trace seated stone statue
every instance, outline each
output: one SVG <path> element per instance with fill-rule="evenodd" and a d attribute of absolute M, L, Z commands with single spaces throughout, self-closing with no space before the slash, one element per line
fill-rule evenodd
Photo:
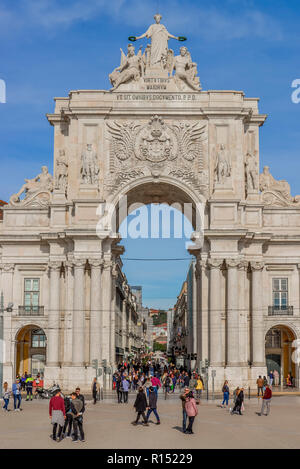
<path fill-rule="evenodd" d="M 173 64 L 173 69 L 175 69 L 175 80 L 180 88 L 180 81 L 187 83 L 190 87 L 196 91 L 200 91 L 201 89 L 199 79 L 197 76 L 197 64 L 192 61 L 191 56 L 187 48 L 183 46 L 180 49 L 180 55 L 175 56 Z"/>
<path fill-rule="evenodd" d="M 51 192 L 53 189 L 53 177 L 49 174 L 47 166 L 42 166 L 42 172 L 33 179 L 25 179 L 25 184 L 21 188 L 18 193 L 11 196 L 10 201 L 14 203 L 20 202 L 20 197 L 23 192 L 25 193 L 24 201 L 30 196 L 43 191 L 47 191 Z"/>
<path fill-rule="evenodd" d="M 270 168 L 267 166 L 265 166 L 259 180 L 260 190 L 263 193 L 267 191 L 272 192 L 276 194 L 290 203 L 299 203 L 300 196 L 292 197 L 290 191 L 290 187 L 289 183 L 285 180 L 279 180 L 274 179 L 270 172 Z"/>
<path fill-rule="evenodd" d="M 142 75 L 142 71 L 143 63 L 140 48 L 138 55 L 135 54 L 135 49 L 133 45 L 129 43 L 127 56 L 126 57 L 121 48 L 121 65 L 115 69 L 109 76 L 110 81 L 113 86 L 112 91 L 118 88 L 122 83 L 126 83 L 131 80 L 138 81 Z"/>

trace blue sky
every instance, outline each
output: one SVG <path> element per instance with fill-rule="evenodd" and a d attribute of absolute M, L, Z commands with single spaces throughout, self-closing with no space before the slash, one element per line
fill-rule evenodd
<path fill-rule="evenodd" d="M 186 36 L 193 60 L 197 62 L 203 89 L 242 89 L 248 97 L 260 97 L 260 111 L 270 115 L 261 132 L 261 167 L 268 164 L 274 177 L 290 181 L 293 196 L 300 193 L 300 128 L 299 124 L 300 106 L 291 102 L 291 82 L 300 77 L 300 56 L 299 51 L 300 29 L 300 2 L 296 0 L 179 0 L 125 0 L 0 0 L 0 79 L 5 80 L 7 88 L 7 104 L 0 104 L 0 199 L 8 200 L 10 195 L 18 191 L 25 177 L 33 177 L 39 172 L 42 164 L 47 164 L 52 172 L 53 144 L 53 130 L 44 115 L 54 110 L 53 96 L 67 96 L 70 89 L 106 89 L 110 86 L 108 75 L 120 60 L 119 47 L 125 49 L 128 36 L 142 34 L 151 23 L 153 14 L 158 8 L 163 16 L 163 22 L 172 34 Z M 149 306 L 167 307 L 175 301 L 188 266 L 188 261 L 162 265 L 154 263 L 134 263 L 125 261 L 125 268 L 129 281 L 134 284 L 143 284 L 145 301 Z M 136 257 L 135 250 L 143 252 L 143 257 L 186 257 L 185 240 L 163 241 L 126 240 L 127 257 Z"/>

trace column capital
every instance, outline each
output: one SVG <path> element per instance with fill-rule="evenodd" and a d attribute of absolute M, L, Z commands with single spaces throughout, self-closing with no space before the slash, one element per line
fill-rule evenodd
<path fill-rule="evenodd" d="M 85 267 L 86 263 L 86 259 L 73 259 L 72 263 L 75 269 L 77 268 L 79 269 L 83 269 Z"/>
<path fill-rule="evenodd" d="M 112 268 L 113 264 L 114 263 L 110 260 L 105 260 L 104 258 L 103 264 L 103 268 L 104 270 L 108 270 Z"/>
<path fill-rule="evenodd" d="M 60 271 L 62 263 L 63 262 L 57 261 L 49 261 L 48 266 L 49 269 L 53 271 Z"/>
<path fill-rule="evenodd" d="M 210 269 L 219 269 L 223 264 L 224 263 L 224 259 L 216 258 L 210 258 L 207 260 L 207 264 Z"/>
<path fill-rule="evenodd" d="M 100 268 L 103 264 L 104 263 L 103 259 L 91 258 L 93 259 L 88 259 L 88 261 L 91 267 L 98 268 Z"/>
<path fill-rule="evenodd" d="M 15 268 L 15 264 L 9 263 L 4 263 L 0 264 L 0 270 L 1 268 L 4 272 L 8 272 L 13 273 Z"/>
<path fill-rule="evenodd" d="M 238 267 L 239 270 L 246 270 L 248 267 L 249 263 L 250 262 L 244 259 L 243 259 L 241 260 L 240 261 Z"/>
<path fill-rule="evenodd" d="M 229 258 L 225 260 L 226 264 L 226 267 L 229 268 L 237 268 L 239 265 L 241 261 L 240 259 L 236 258 Z"/>
<path fill-rule="evenodd" d="M 262 271 L 264 267 L 265 263 L 262 261 L 250 261 L 250 263 L 252 271 Z"/>

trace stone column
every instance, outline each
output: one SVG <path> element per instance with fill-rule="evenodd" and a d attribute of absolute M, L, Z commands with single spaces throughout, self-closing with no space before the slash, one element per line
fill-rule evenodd
<path fill-rule="evenodd" d="M 116 339 L 115 335 L 116 333 L 115 329 L 116 321 L 116 313 L 115 309 L 116 307 L 115 303 L 116 295 L 116 283 L 117 271 L 116 266 L 114 263 L 111 272 L 111 305 L 110 330 L 111 334 L 110 349 L 111 365 L 114 369 L 115 368 L 116 362 Z"/>
<path fill-rule="evenodd" d="M 228 366 L 238 366 L 240 361 L 239 352 L 239 322 L 238 299 L 239 294 L 238 285 L 238 271 L 239 259 L 226 259 L 227 273 L 227 348 L 228 346 L 227 355 L 227 362 Z"/>
<path fill-rule="evenodd" d="M 210 329 L 210 357 L 209 357 L 211 366 L 223 366 L 224 362 L 223 350 L 222 323 L 221 300 L 221 271 L 220 269 L 223 263 L 223 259 L 208 259 L 208 264 L 210 268 L 210 317 L 210 321 L 209 325 Z"/>
<path fill-rule="evenodd" d="M 263 294 L 262 283 L 263 277 L 262 273 L 264 266 L 264 262 L 251 262 L 252 276 L 252 287 L 251 291 L 252 303 L 252 366 L 260 367 L 265 366 L 265 341 L 264 328 L 263 301 Z"/>
<path fill-rule="evenodd" d="M 99 259 L 90 259 L 89 263 L 91 267 L 91 298 L 90 327 L 90 355 L 89 359 L 90 363 L 94 358 L 95 359 L 101 360 L 101 312 L 101 268 L 103 261 Z"/>
<path fill-rule="evenodd" d="M 73 359 L 73 365 L 78 366 L 83 366 L 85 362 L 85 343 L 84 339 L 85 331 L 85 297 L 84 299 L 85 291 L 85 284 L 84 271 L 86 263 L 86 260 L 80 259 L 74 259 L 74 294 L 73 317 L 72 355 Z"/>
<path fill-rule="evenodd" d="M 203 269 L 205 266 L 205 262 L 197 258 L 195 266 L 196 290 L 195 300 L 196 302 L 196 327 L 197 343 L 196 341 L 197 346 L 195 350 L 193 351 L 197 353 L 197 365 L 199 369 L 199 364 L 200 360 L 208 357 L 203 357 L 203 346 L 202 348 L 203 341 L 202 337 L 203 337 L 202 311 L 202 281 Z"/>
<path fill-rule="evenodd" d="M 101 288 L 102 296 L 102 359 L 107 359 L 107 364 L 111 363 L 110 350 L 110 319 L 111 305 L 112 283 L 112 278 L 111 274 L 112 262 L 106 259 L 103 264 L 102 281 L 102 290 Z"/>
<path fill-rule="evenodd" d="M 53 366 L 57 367 L 59 363 L 59 344 L 60 322 L 60 280 L 61 262 L 56 261 L 54 262 L 49 262 L 50 282 L 49 306 L 48 317 L 48 326 L 47 349 L 47 366 Z"/>
<path fill-rule="evenodd" d="M 0 353 L 1 357 L 4 361 L 4 367 L 3 371 L 4 375 L 4 380 L 11 381 L 12 377 L 13 360 L 14 352 L 15 337 L 12 337 L 12 312 L 4 311 L 3 318 L 3 333 L 4 341 L 3 348 Z M 14 303 L 14 299 L 13 282 L 15 266 L 14 264 L 7 263 L 0 266 L 2 270 L 1 282 L 0 295 L 2 290 L 3 292 L 4 308 L 6 308 L 10 302 Z"/>
<path fill-rule="evenodd" d="M 238 266 L 239 272 L 239 283 L 238 281 L 239 289 L 238 299 L 239 309 L 239 354 L 241 366 L 248 366 L 249 356 L 248 349 L 249 351 L 249 339 L 250 341 L 249 332 L 248 316 L 249 314 L 249 294 L 246 299 L 246 273 L 247 275 L 248 261 L 242 260 Z"/>
<path fill-rule="evenodd" d="M 64 366 L 72 366 L 72 338 L 73 330 L 72 323 L 73 321 L 72 314 L 74 302 L 74 285 L 73 266 L 73 262 L 69 260 L 70 261 L 65 262 L 66 282 L 66 292 L 65 315 L 65 320 L 64 343 Z"/>

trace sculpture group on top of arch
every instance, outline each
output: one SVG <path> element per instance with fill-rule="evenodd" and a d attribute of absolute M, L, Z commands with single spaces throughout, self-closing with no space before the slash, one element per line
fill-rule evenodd
<path fill-rule="evenodd" d="M 142 91 L 143 87 L 142 79 L 147 77 L 168 78 L 174 83 L 175 87 L 178 91 L 201 91 L 200 79 L 197 75 L 197 64 L 192 61 L 190 53 L 186 46 L 180 47 L 180 55 L 175 55 L 173 50 L 168 48 L 168 40 L 172 38 L 178 41 L 187 39 L 183 37 L 177 37 L 169 33 L 164 25 L 160 23 L 162 17 L 158 14 L 154 15 L 155 23 L 151 25 L 145 33 L 138 37 L 133 36 L 129 38 L 133 41 L 139 40 L 145 37 L 152 40 L 147 46 L 142 54 L 142 47 L 141 45 L 137 54 L 134 45 L 130 43 L 127 47 L 127 54 L 125 54 L 121 48 L 121 63 L 109 76 L 112 86 L 112 91 L 116 90 L 122 85 L 136 83 Z"/>

